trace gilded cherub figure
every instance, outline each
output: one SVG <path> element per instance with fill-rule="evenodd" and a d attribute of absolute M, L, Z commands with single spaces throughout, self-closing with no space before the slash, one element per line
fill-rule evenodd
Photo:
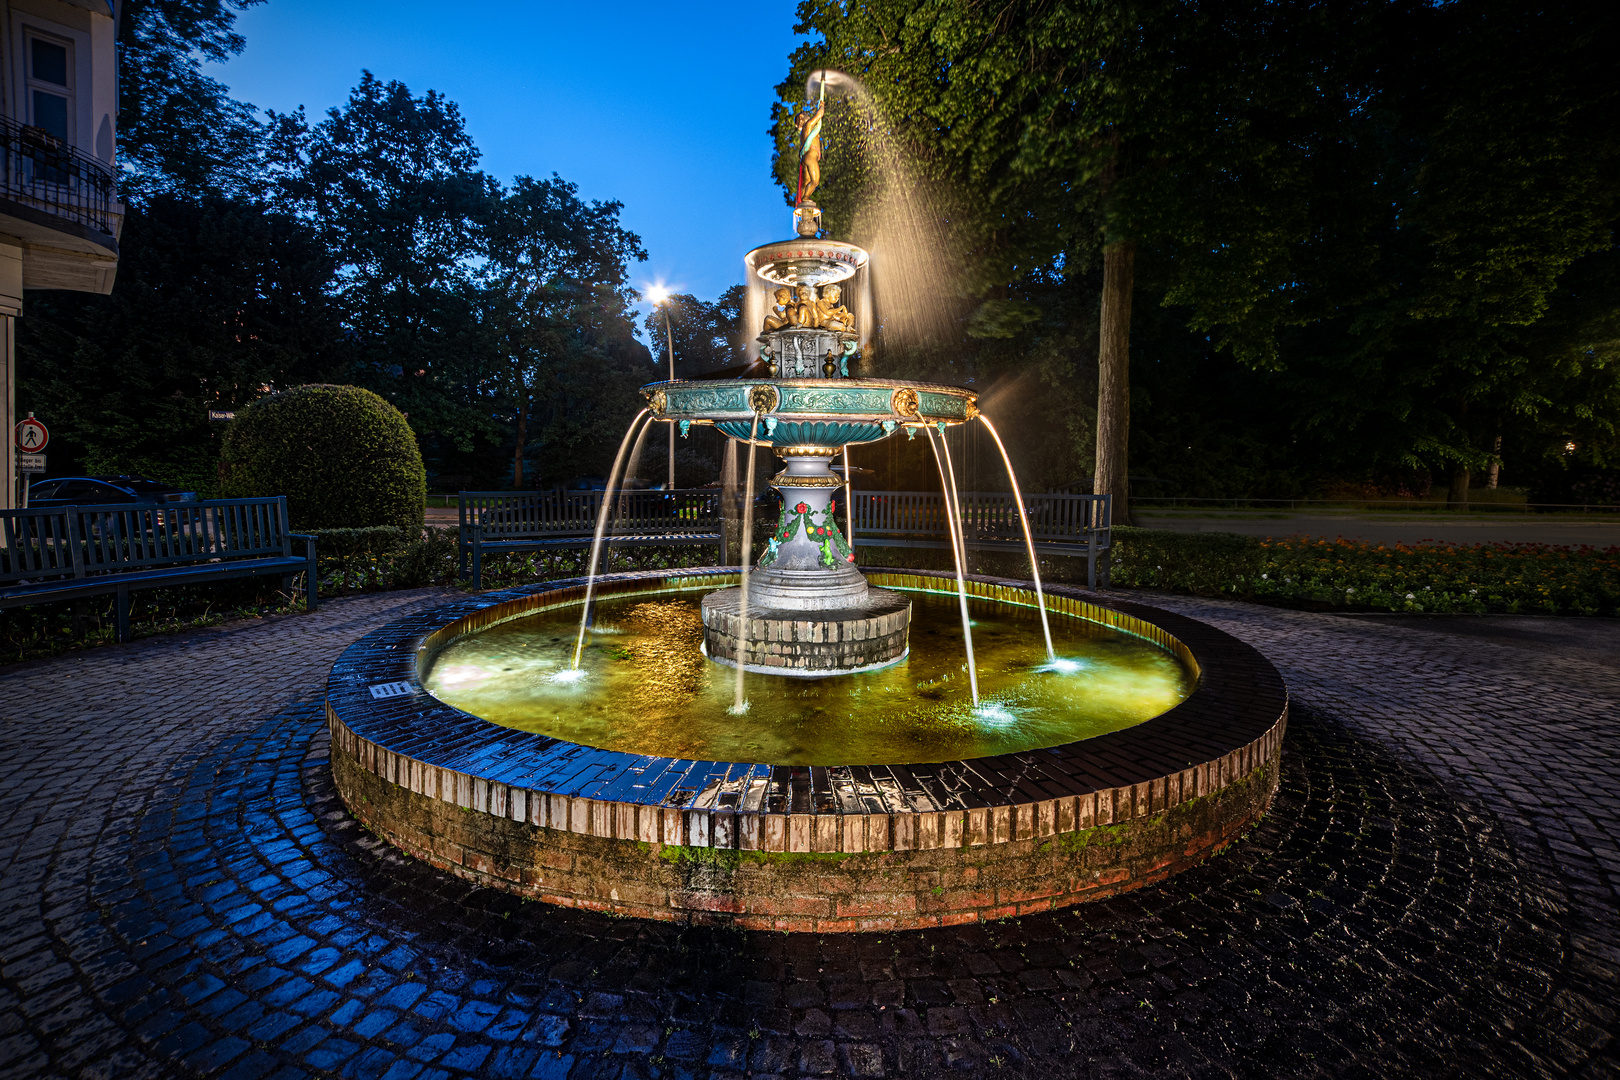
<path fill-rule="evenodd" d="M 797 287 L 797 300 L 790 309 L 792 325 L 805 328 L 813 328 L 818 325 L 819 311 L 815 287 L 808 284 L 802 284 Z"/>
<path fill-rule="evenodd" d="M 853 332 L 855 328 L 855 319 L 852 313 L 840 304 L 841 290 L 837 284 L 828 284 L 822 288 L 822 297 L 816 302 L 817 312 L 816 325 L 821 328 L 837 332 Z"/>
<path fill-rule="evenodd" d="M 791 306 L 792 292 L 789 288 L 783 287 L 775 290 L 774 295 L 775 304 L 767 314 L 764 321 L 763 332 L 770 332 L 782 329 L 793 321 L 793 314 Z"/>

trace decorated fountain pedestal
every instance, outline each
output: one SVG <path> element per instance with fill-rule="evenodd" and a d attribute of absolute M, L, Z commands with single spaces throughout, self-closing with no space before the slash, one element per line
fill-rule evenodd
<path fill-rule="evenodd" d="M 836 521 L 842 481 L 827 466 L 837 448 L 806 444 L 778 450 L 787 466 L 772 482 L 784 499 L 779 524 L 752 578 L 746 618 L 740 587 L 709 594 L 702 603 L 705 647 L 710 659 L 768 673 L 813 676 L 853 673 L 895 662 L 907 653 L 911 603 L 898 593 L 872 588 L 853 564 L 853 554 Z"/>
<path fill-rule="evenodd" d="M 728 437 L 772 448 L 786 466 L 772 481 L 783 497 L 781 520 L 750 577 L 746 620 L 742 617 L 740 587 L 714 593 L 704 600 L 705 649 L 712 660 L 776 674 L 822 676 L 866 670 L 899 660 L 906 654 L 911 605 L 900 595 L 871 587 L 854 565 L 853 553 L 839 523 L 844 482 L 828 466 L 844 446 L 880 441 L 904 429 L 943 428 L 965 422 L 977 414 L 974 392 L 959 387 L 858 378 L 822 378 L 657 383 L 645 388 L 654 414 L 680 424 L 712 424 Z"/>

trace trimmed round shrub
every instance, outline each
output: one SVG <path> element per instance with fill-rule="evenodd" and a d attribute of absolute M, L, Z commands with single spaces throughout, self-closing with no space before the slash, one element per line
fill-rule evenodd
<path fill-rule="evenodd" d="M 424 467 L 416 439 L 404 416 L 379 395 L 355 386 L 315 384 L 263 397 L 239 411 L 224 435 L 220 469 L 222 494 L 226 497 L 287 496 L 290 524 L 297 530 L 396 526 L 413 538 L 423 529 L 426 487 Z"/>

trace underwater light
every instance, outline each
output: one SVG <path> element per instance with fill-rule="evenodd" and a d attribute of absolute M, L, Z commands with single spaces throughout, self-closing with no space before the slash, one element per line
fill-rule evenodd
<path fill-rule="evenodd" d="M 436 673 L 440 682 L 447 686 L 458 686 L 481 681 L 487 674 L 483 666 L 472 664 L 453 664 L 442 666 Z"/>
<path fill-rule="evenodd" d="M 980 720 L 999 725 L 1014 723 L 1020 718 L 1004 705 L 996 702 L 984 702 L 972 709 L 974 716 Z"/>

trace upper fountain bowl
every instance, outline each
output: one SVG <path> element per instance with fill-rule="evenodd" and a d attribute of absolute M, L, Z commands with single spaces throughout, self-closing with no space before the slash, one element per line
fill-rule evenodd
<path fill-rule="evenodd" d="M 883 440 L 902 428 L 961 424 L 978 416 L 977 393 L 962 387 L 908 381 L 851 378 L 845 379 L 757 379 L 726 381 L 668 381 L 649 384 L 640 389 L 656 418 L 687 423 L 711 423 L 730 438 L 779 447 L 834 447 Z"/>
<path fill-rule="evenodd" d="M 870 256 L 863 248 L 842 241 L 808 238 L 797 238 L 766 244 L 747 253 L 745 263 L 754 274 L 774 284 L 789 286 L 805 284 L 817 286 L 846 280 L 867 264 Z"/>

